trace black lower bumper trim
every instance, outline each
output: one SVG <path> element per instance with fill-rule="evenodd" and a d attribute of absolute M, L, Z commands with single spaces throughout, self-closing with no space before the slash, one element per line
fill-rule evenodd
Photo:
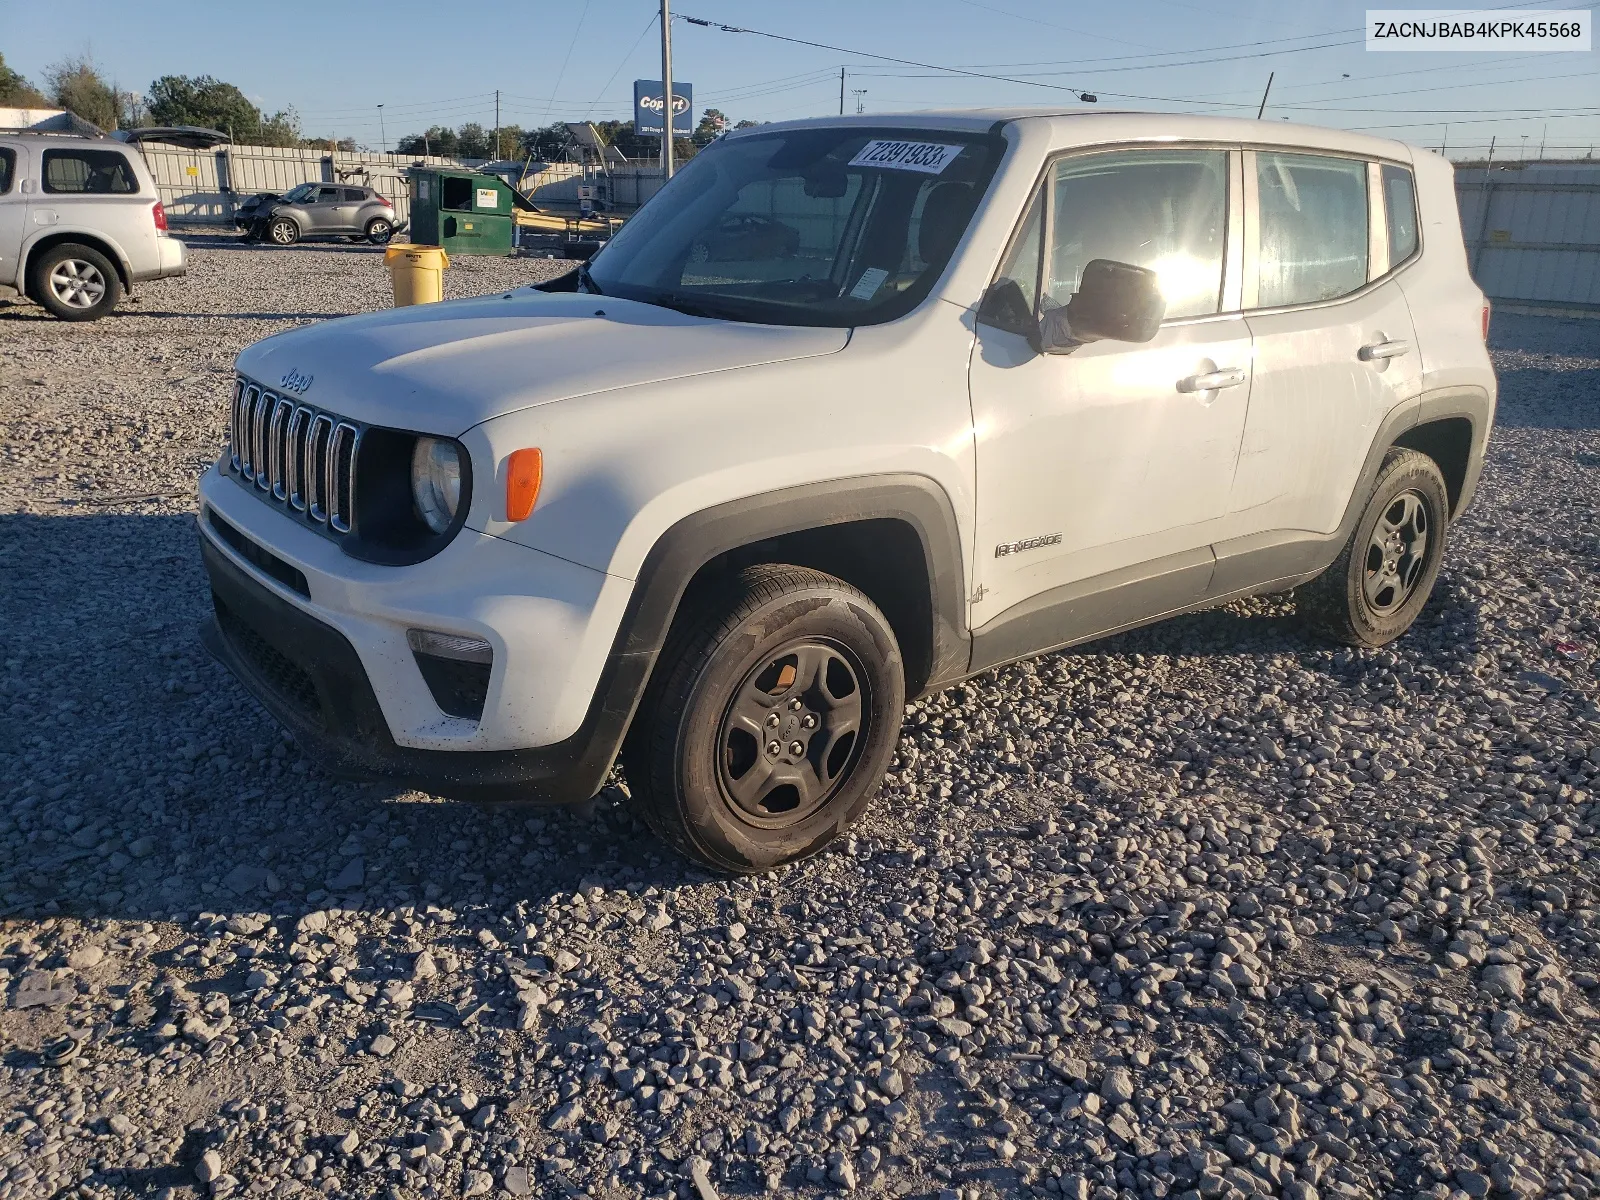
<path fill-rule="evenodd" d="M 504 751 L 437 751 L 396 745 L 357 652 L 342 634 L 270 591 L 229 559 L 201 533 L 202 558 L 210 579 L 216 616 L 204 624 L 201 635 L 207 647 L 294 736 L 303 753 L 321 768 L 340 777 L 393 783 L 433 794 L 468 800 L 515 800 L 561 803 L 582 801 L 598 790 L 614 758 L 621 731 L 607 728 L 604 711 L 593 711 L 578 734 L 553 746 Z"/>

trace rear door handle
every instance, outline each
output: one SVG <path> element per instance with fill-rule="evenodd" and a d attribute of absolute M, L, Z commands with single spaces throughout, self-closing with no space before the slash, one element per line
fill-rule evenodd
<path fill-rule="evenodd" d="M 1358 350 L 1358 357 L 1364 362 L 1378 361 L 1402 356 L 1411 350 L 1411 342 L 1401 339 L 1393 339 L 1365 345 Z"/>
<path fill-rule="evenodd" d="M 1179 380 L 1176 385 L 1179 392 L 1190 393 L 1210 391 L 1242 385 L 1246 380 L 1246 371 L 1241 368 L 1226 368 L 1210 372 L 1190 376 Z"/>

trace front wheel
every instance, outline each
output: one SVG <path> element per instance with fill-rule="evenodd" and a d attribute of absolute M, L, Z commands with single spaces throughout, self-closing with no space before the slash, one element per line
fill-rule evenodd
<path fill-rule="evenodd" d="M 30 266 L 29 296 L 59 319 L 69 321 L 89 321 L 105 316 L 113 310 L 122 296 L 121 281 L 111 261 L 97 249 L 80 244 L 67 243 L 54 246 L 43 252 Z"/>
<path fill-rule="evenodd" d="M 720 589 L 685 603 L 624 750 L 624 769 L 640 813 L 657 834 L 687 856 L 718 871 L 758 873 L 816 853 L 856 821 L 876 790 L 895 750 L 906 695 L 901 657 L 892 627 L 871 600 L 849 584 L 820 572 L 791 566 L 762 566 L 743 570 Z"/>
<path fill-rule="evenodd" d="M 1431 594 L 1441 565 L 1449 513 L 1448 490 L 1438 467 L 1431 458 L 1413 449 L 1393 448 L 1385 455 L 1369 500 L 1339 558 L 1324 574 L 1298 592 L 1300 611 L 1313 628 L 1336 641 L 1359 647 L 1381 647 L 1409 630 Z"/>
<path fill-rule="evenodd" d="M 281 246 L 288 246 L 297 242 L 300 237 L 299 228 L 293 220 L 280 217 L 270 221 L 267 228 L 268 239 L 274 244 Z"/>

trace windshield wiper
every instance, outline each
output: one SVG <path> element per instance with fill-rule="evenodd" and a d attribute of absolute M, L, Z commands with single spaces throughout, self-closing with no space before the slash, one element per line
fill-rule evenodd
<path fill-rule="evenodd" d="M 735 320 L 747 320 L 747 314 L 737 309 L 730 310 L 726 303 L 722 304 L 677 292 L 659 292 L 651 295 L 645 302 L 658 306 L 669 308 L 684 314 L 712 319 Z"/>

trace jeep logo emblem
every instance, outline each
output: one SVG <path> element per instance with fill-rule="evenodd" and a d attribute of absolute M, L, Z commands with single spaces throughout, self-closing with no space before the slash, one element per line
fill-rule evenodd
<path fill-rule="evenodd" d="M 298 369 L 291 369 L 282 376 L 280 383 L 280 388 L 297 394 L 303 394 L 309 389 L 313 382 L 314 376 L 300 372 Z"/>

